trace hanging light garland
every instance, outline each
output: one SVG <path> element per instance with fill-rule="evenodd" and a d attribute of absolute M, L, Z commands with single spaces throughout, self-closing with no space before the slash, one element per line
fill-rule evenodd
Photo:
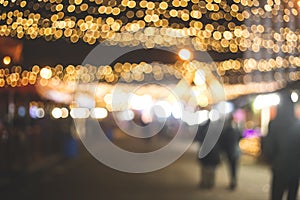
<path fill-rule="evenodd" d="M 270 92 L 285 86 L 286 82 L 300 80 L 300 60 L 299 56 L 300 48 L 300 27 L 298 6 L 295 2 L 287 0 L 268 0 L 264 3 L 254 0 L 234 0 L 230 3 L 225 0 L 176 0 L 154 1 L 112 0 L 107 1 L 99 0 L 70 0 L 66 2 L 59 0 L 46 0 L 32 1 L 16 0 L 8 1 L 0 0 L 0 36 L 32 39 L 43 38 L 48 41 L 64 38 L 73 43 L 80 41 L 93 45 L 99 42 L 109 45 L 134 46 L 142 45 L 146 48 L 192 45 L 195 50 L 238 53 L 243 52 L 243 58 L 226 60 L 212 64 L 196 61 L 193 64 L 201 68 L 215 69 L 214 73 L 218 74 L 223 82 L 227 97 L 233 98 L 242 95 L 260 92 Z M 0 87 L 19 87 L 29 85 L 38 85 L 46 87 L 49 85 L 72 84 L 79 81 L 85 84 L 93 82 L 104 82 L 112 84 L 121 79 L 127 83 L 144 81 L 146 76 L 150 76 L 159 81 L 170 75 L 180 80 L 184 76 L 195 76 L 195 71 L 189 71 L 188 62 L 179 62 L 172 65 L 154 65 L 143 63 L 118 63 L 113 66 L 94 66 L 70 65 L 66 66 L 58 65 L 52 67 L 35 65 L 29 70 L 23 70 L 21 66 L 0 69 Z"/>
<path fill-rule="evenodd" d="M 248 59 L 232 59 L 220 62 L 210 63 L 195 61 L 190 62 L 186 61 L 179 61 L 172 65 L 149 64 L 144 62 L 138 63 L 117 63 L 113 66 L 70 65 L 64 66 L 59 64 L 53 67 L 47 66 L 41 66 L 35 65 L 29 70 L 23 70 L 21 66 L 16 66 L 9 68 L 0 69 L 0 87 L 8 87 L 6 86 L 17 87 L 39 84 L 45 87 L 50 81 L 58 85 L 61 83 L 74 83 L 79 82 L 84 83 L 99 82 L 115 83 L 121 79 L 125 82 L 130 83 L 134 81 L 139 82 L 144 81 L 147 76 L 151 77 L 158 81 L 171 76 L 180 79 L 184 76 L 194 76 L 195 70 L 205 68 L 213 71 L 218 74 L 225 85 L 246 84 L 260 82 L 284 81 L 282 82 L 300 80 L 300 57 L 288 56 L 284 58 L 278 56 L 277 58 L 264 59 L 256 60 L 252 58 Z M 255 75 L 256 71 L 260 73 Z M 193 67 L 190 67 L 191 63 Z"/>
<path fill-rule="evenodd" d="M 56 40 L 64 37 L 74 43 L 82 40 L 90 45 L 107 39 L 112 46 L 118 42 L 124 45 L 134 45 L 143 44 L 147 49 L 156 46 L 171 46 L 175 44 L 186 43 L 185 37 L 193 37 L 192 44 L 196 50 L 206 51 L 211 50 L 219 52 L 227 52 L 250 51 L 256 53 L 265 49 L 268 53 L 299 53 L 299 32 L 297 20 L 299 14 L 296 4 L 291 1 L 268 0 L 265 5 L 256 1 L 236 0 L 229 5 L 225 0 L 205 1 L 194 0 L 190 1 L 178 0 L 157 2 L 124 0 L 120 1 L 108 1 L 92 0 L 88 1 L 71 0 L 67 3 L 60 1 L 41 1 L 37 2 L 16 0 L 12 1 L 1 0 L 4 9 L 0 17 L 0 36 L 7 36 L 32 39 L 43 37 L 47 40 Z M 181 38 L 163 34 L 158 36 L 154 33 L 159 30 L 163 32 L 180 32 Z M 273 24 L 281 23 L 280 28 L 272 28 L 265 26 L 262 22 L 270 19 Z M 119 40 L 123 38 L 122 33 L 126 33 L 126 41 Z M 147 28 L 156 28 L 156 31 L 146 31 Z"/>

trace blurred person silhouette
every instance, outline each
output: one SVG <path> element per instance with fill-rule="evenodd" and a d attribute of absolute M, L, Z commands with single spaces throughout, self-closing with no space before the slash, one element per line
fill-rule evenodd
<path fill-rule="evenodd" d="M 288 91 L 282 91 L 280 103 L 277 110 L 277 114 L 274 120 L 269 123 L 268 132 L 263 144 L 263 154 L 267 160 L 271 164 L 272 172 L 272 181 L 270 199 L 273 200 L 281 200 L 285 192 L 287 192 L 287 200 L 293 200 L 297 199 L 298 188 L 299 184 L 300 168 L 300 128 L 296 118 L 294 114 L 294 106 L 291 100 L 290 95 Z"/>
<path fill-rule="evenodd" d="M 236 129 L 233 125 L 233 116 L 229 113 L 226 117 L 225 123 L 219 139 L 219 143 L 221 151 L 224 152 L 228 164 L 230 176 L 230 181 L 229 188 L 230 190 L 234 190 L 236 188 L 237 184 L 237 169 L 240 155 L 239 142 L 241 135 L 238 129 Z"/>
<path fill-rule="evenodd" d="M 76 158 L 78 154 L 78 143 L 74 130 L 75 127 L 73 127 L 74 123 L 72 119 L 73 118 L 68 118 L 64 119 L 61 119 L 60 122 L 60 134 L 64 135 L 63 136 L 63 142 L 62 146 L 63 150 L 64 161 L 71 159 Z"/>
<path fill-rule="evenodd" d="M 216 170 L 220 162 L 219 147 L 218 142 L 212 149 L 205 157 L 201 158 L 199 158 L 199 153 L 197 154 L 198 156 L 198 160 L 200 164 L 200 170 L 201 168 L 200 177 L 200 188 L 205 189 L 210 189 L 214 187 L 215 186 L 215 182 L 216 176 L 215 178 Z M 198 141 L 200 145 L 200 150 L 203 143 L 207 133 L 210 122 L 210 120 L 208 120 L 202 124 L 198 127 L 198 131 L 196 136 L 196 140 Z"/>

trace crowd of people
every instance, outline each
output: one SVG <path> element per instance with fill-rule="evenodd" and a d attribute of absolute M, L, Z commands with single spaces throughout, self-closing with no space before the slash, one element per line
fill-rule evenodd
<path fill-rule="evenodd" d="M 262 137 L 261 144 L 262 156 L 270 168 L 272 175 L 270 186 L 270 200 L 282 200 L 286 193 L 287 200 L 296 200 L 298 193 L 300 173 L 300 122 L 295 116 L 295 111 L 294 104 L 291 99 L 289 91 L 285 90 L 281 92 L 281 101 L 277 108 L 277 112 L 276 117 L 269 123 L 267 136 Z M 230 181 L 228 187 L 231 191 L 237 188 L 237 170 L 240 156 L 239 141 L 241 138 L 241 134 L 237 128 L 235 128 L 232 115 L 227 115 L 224 126 L 218 140 L 208 154 L 203 157 L 198 157 L 201 168 L 200 179 L 200 188 L 210 189 L 214 187 L 216 176 L 216 170 L 220 164 L 224 157 L 228 165 L 229 177 Z M 212 122 L 208 121 L 200 126 L 198 130 L 197 139 L 201 146 L 205 141 L 206 134 L 210 134 L 207 129 Z"/>
<path fill-rule="evenodd" d="M 56 153 L 67 156 L 75 153 L 69 151 L 68 145 L 74 146 L 70 130 L 72 119 L 58 120 L 52 121 L 51 117 L 38 120 L 32 120 L 25 123 L 22 119 L 17 119 L 9 124 L 0 119 L 0 171 L 5 171 L 20 166 L 24 168 L 30 163 L 42 157 Z M 288 90 L 281 93 L 281 101 L 277 108 L 276 118 L 269 123 L 268 132 L 262 139 L 262 154 L 270 166 L 272 174 L 270 200 L 279 200 L 283 199 L 284 194 L 287 193 L 287 200 L 296 200 L 298 192 L 300 173 L 300 124 L 294 113 L 294 104 L 291 100 Z M 233 119 L 232 114 L 228 114 L 221 132 L 215 145 L 209 150 L 205 156 L 198 156 L 198 160 L 201 167 L 200 176 L 200 188 L 207 189 L 211 189 L 215 186 L 216 172 L 222 161 L 226 162 L 228 170 L 229 181 L 228 186 L 228 190 L 236 190 L 238 183 L 238 169 L 241 152 L 239 148 L 239 141 L 242 137 L 242 133 L 237 127 Z M 209 127 L 212 123 L 216 123 L 209 120 L 199 125 L 196 139 L 200 144 L 200 148 L 205 143 L 205 139 L 209 133 Z M 113 139 L 112 130 L 116 125 L 102 122 L 102 127 L 110 139 Z M 171 121 L 167 123 L 167 130 L 163 129 L 164 134 L 169 134 L 175 126 Z"/>

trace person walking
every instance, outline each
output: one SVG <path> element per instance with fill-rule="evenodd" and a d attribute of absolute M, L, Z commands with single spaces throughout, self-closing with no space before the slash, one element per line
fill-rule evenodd
<path fill-rule="evenodd" d="M 240 155 L 239 142 L 241 135 L 239 131 L 235 128 L 233 126 L 233 119 L 232 115 L 228 115 L 225 122 L 223 130 L 222 129 L 221 135 L 219 141 L 221 151 L 224 152 L 229 168 L 230 178 L 229 190 L 233 190 L 236 188 L 237 184 L 237 169 Z"/>
<path fill-rule="evenodd" d="M 272 172 L 272 178 L 270 200 L 281 200 L 285 192 L 287 192 L 287 200 L 296 200 L 298 191 L 300 172 L 300 127 L 295 117 L 294 112 L 294 107 L 292 102 L 290 98 L 290 94 L 284 91 L 281 97 L 281 101 L 277 111 L 277 115 L 275 119 L 270 122 L 267 136 L 264 138 L 263 149 L 263 154 L 267 160 L 271 164 Z"/>
<path fill-rule="evenodd" d="M 199 153 L 198 156 L 198 160 L 200 164 L 200 170 L 201 168 L 200 176 L 201 174 L 200 181 L 200 188 L 205 189 L 210 189 L 214 187 L 215 185 L 215 181 L 216 177 L 215 176 L 217 167 L 220 163 L 219 146 L 217 143 L 208 154 L 204 157 L 203 158 L 199 158 Z M 200 143 L 200 149 L 205 137 L 206 136 L 210 121 L 209 120 L 203 124 L 199 126 L 196 140 Z"/>

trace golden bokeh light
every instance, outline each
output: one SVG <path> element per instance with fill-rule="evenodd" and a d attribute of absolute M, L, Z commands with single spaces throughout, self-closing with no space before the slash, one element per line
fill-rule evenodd
<path fill-rule="evenodd" d="M 228 59 L 215 63 L 217 72 L 225 84 L 230 84 L 235 73 L 239 74 L 235 83 L 248 83 L 256 86 L 246 90 L 241 84 L 234 88 L 236 93 L 249 93 L 256 88 L 265 90 L 276 87 L 270 83 L 265 86 L 253 84 L 257 78 L 251 73 L 256 72 L 262 72 L 262 76 L 274 70 L 283 70 L 282 75 L 278 72 L 268 74 L 271 80 L 281 81 L 295 81 L 300 79 L 300 73 L 298 69 L 300 65 L 300 60 L 297 55 L 300 51 L 300 28 L 294 22 L 299 16 L 299 2 L 286 1 L 283 6 L 280 0 L 262 2 L 257 0 L 250 1 L 244 0 L 235 0 L 231 2 L 220 0 L 208 0 L 204 1 L 194 0 L 146 1 L 122 0 L 120 5 L 117 1 L 89 0 L 72 0 L 68 1 L 56 0 L 46 0 L 35 2 L 21 0 L 17 1 L 0 1 L 1 6 L 6 7 L 0 15 L 0 36 L 34 40 L 38 38 L 43 38 L 47 41 L 65 39 L 73 43 L 82 42 L 92 45 L 103 41 L 109 45 L 132 46 L 142 45 L 146 48 L 180 46 L 180 48 L 188 47 L 197 51 L 214 51 L 220 53 L 249 53 L 249 58 Z M 33 66 L 31 70 L 24 70 L 19 66 L 7 67 L 0 71 L 0 87 L 8 86 L 16 87 L 31 84 L 41 84 L 45 86 L 54 83 L 58 85 L 62 82 L 73 82 L 78 75 L 80 81 L 88 83 L 97 79 L 109 83 L 115 83 L 121 76 L 126 82 L 143 81 L 147 75 L 152 75 L 155 80 L 163 80 L 169 73 L 177 78 L 184 77 L 187 71 L 186 66 L 179 72 L 173 69 L 167 69 L 143 63 L 119 63 L 114 66 L 107 66 L 102 70 L 93 69 L 94 74 L 85 66 L 65 66 L 58 65 L 53 67 L 45 66 Z M 189 49 L 183 49 L 177 53 L 182 62 L 186 60 L 191 61 L 193 55 Z M 11 65 L 11 57 L 2 60 L 4 65 Z M 254 57 L 258 54 L 265 55 L 274 55 L 273 58 Z M 280 26 L 266 26 L 264 20 L 274 24 L 280 24 Z M 194 79 L 195 86 L 202 83 L 200 79 Z M 207 100 L 198 101 L 202 105 L 206 105 Z M 205 63 L 206 66 L 215 67 L 211 64 Z"/>
<path fill-rule="evenodd" d="M 97 41 L 114 39 L 117 34 L 128 31 L 133 31 L 130 41 L 119 41 L 120 45 L 133 45 L 142 44 L 149 48 L 157 46 L 170 46 L 179 43 L 183 43 L 186 41 L 178 37 L 166 40 L 157 40 L 153 42 L 153 37 L 146 40 L 142 36 L 138 38 L 134 37 L 135 31 L 139 30 L 146 27 L 162 28 L 170 28 L 175 31 L 182 30 L 181 34 L 190 37 L 194 37 L 196 42 L 191 43 L 195 49 L 204 51 L 211 50 L 219 52 L 228 52 L 249 51 L 258 52 L 265 49 L 278 53 L 282 50 L 285 54 L 300 50 L 298 43 L 300 43 L 299 33 L 299 29 L 289 28 L 288 24 L 298 16 L 298 3 L 287 2 L 288 9 L 283 6 L 279 6 L 278 1 L 268 1 L 264 4 L 256 0 L 253 1 L 237 0 L 230 4 L 225 1 L 218 0 L 212 1 L 183 1 L 175 0 L 159 2 L 126 0 L 121 1 L 122 6 L 118 5 L 115 0 L 108 4 L 102 0 L 89 0 L 88 3 L 81 0 L 73 0 L 66 3 L 52 0 L 44 4 L 38 3 L 27 3 L 27 1 L 17 1 L 8 3 L 8 1 L 0 1 L 0 4 L 5 7 L 9 5 L 12 7 L 11 11 L 3 12 L 0 17 L 0 21 L 3 22 L 0 26 L 0 36 L 7 36 L 32 39 L 43 37 L 48 41 L 55 39 L 65 38 L 73 43 L 76 43 L 81 40 L 89 44 L 93 44 Z M 268 27 L 253 22 L 259 17 L 270 19 L 273 23 L 288 22 L 281 28 Z M 119 25 L 111 24 L 108 15 L 116 16 L 115 20 Z M 45 15 L 38 10 L 49 9 L 50 15 Z M 248 20 L 248 24 L 257 24 L 249 27 L 239 23 Z M 139 24 L 139 29 L 131 29 L 131 24 Z M 196 20 L 204 18 L 205 24 Z M 252 39 L 258 37 L 262 40 L 258 42 Z M 89 15 L 89 21 L 81 22 Z M 18 5 L 24 9 L 18 10 Z M 176 17 L 175 21 L 168 19 Z M 243 7 L 249 7 L 252 9 L 246 9 Z M 278 14 L 283 12 L 283 16 Z M 221 23 L 224 19 L 226 23 Z M 261 37 L 262 33 L 266 37 Z M 35 12 L 31 12 L 32 8 Z M 282 49 L 278 47 L 282 45 Z"/>
<path fill-rule="evenodd" d="M 47 80 L 48 79 L 50 79 L 52 75 L 52 73 L 51 69 L 47 68 L 49 67 L 45 67 L 41 69 L 40 74 L 41 77 Z"/>
<path fill-rule="evenodd" d="M 3 64 L 5 65 L 9 65 L 11 62 L 11 57 L 9 56 L 5 56 L 3 59 Z"/>

